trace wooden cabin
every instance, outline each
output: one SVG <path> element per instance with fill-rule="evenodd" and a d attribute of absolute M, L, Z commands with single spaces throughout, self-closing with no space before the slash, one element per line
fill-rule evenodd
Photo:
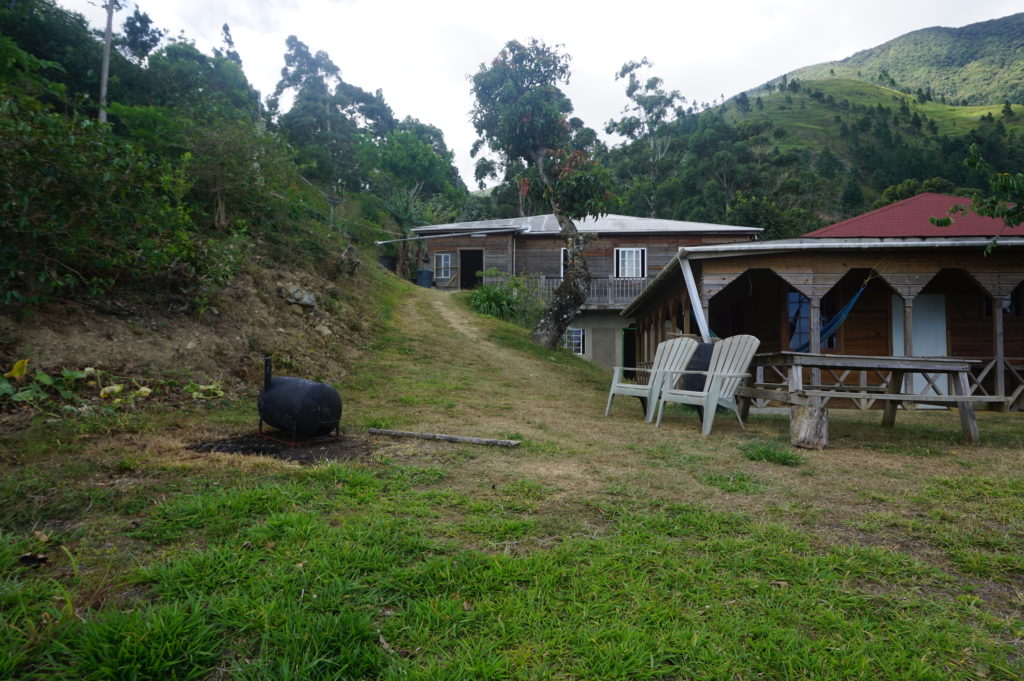
<path fill-rule="evenodd" d="M 971 387 L 976 394 L 1004 396 L 1006 405 L 1020 409 L 1024 392 L 1024 233 L 1008 229 L 999 221 L 970 214 L 958 216 L 950 227 L 936 227 L 928 218 L 944 216 L 953 204 L 969 202 L 962 197 L 926 193 L 794 239 L 684 247 L 660 274 L 621 314 L 637 322 L 637 362 L 649 361 L 658 342 L 679 333 L 721 338 L 745 332 L 761 338 L 761 352 L 790 350 L 859 355 L 958 357 L 979 360 Z M 821 331 L 838 315 L 853 302 L 834 335 L 821 339 Z"/>
<path fill-rule="evenodd" d="M 584 251 L 592 277 L 589 299 L 574 320 L 566 337 L 566 347 L 607 369 L 617 364 L 631 366 L 636 354 L 634 329 L 631 320 L 623 318 L 620 313 L 676 255 L 680 247 L 751 241 L 761 230 L 755 228 L 614 215 L 607 215 L 601 218 L 577 221 L 577 229 L 592 236 Z M 432 267 L 434 287 L 447 290 L 473 289 L 484 282 L 480 272 L 493 269 L 504 275 L 512 274 L 523 277 L 543 295 L 553 292 L 561 282 L 565 260 L 564 245 L 556 217 L 549 215 L 427 226 L 413 229 L 428 247 L 428 266 Z"/>

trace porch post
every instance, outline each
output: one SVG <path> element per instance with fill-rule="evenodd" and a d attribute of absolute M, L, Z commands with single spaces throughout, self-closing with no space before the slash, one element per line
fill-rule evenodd
<path fill-rule="evenodd" d="M 996 395 L 1001 396 L 1006 396 L 1005 375 L 1004 321 L 1004 306 L 1010 302 L 1007 297 L 994 297 L 993 302 L 993 318 L 995 366 L 995 381 Z"/>
<path fill-rule="evenodd" d="M 821 297 L 812 295 L 809 299 L 809 352 L 820 355 L 821 349 L 820 329 L 821 327 L 820 311 Z M 818 368 L 812 368 L 810 372 L 811 376 L 811 383 L 815 386 L 821 386 L 821 370 Z"/>
<path fill-rule="evenodd" d="M 904 357 L 913 357 L 913 336 L 912 332 L 913 320 L 913 304 L 914 296 L 909 295 L 903 296 L 903 313 L 904 321 L 903 325 Z M 907 393 L 913 393 L 913 375 L 908 373 L 904 375 L 902 389 Z"/>
<path fill-rule="evenodd" d="M 699 294 L 689 260 L 684 257 L 680 257 L 679 261 L 684 277 L 690 301 L 702 338 L 703 342 L 707 343 L 711 342 L 710 332 L 707 321 L 707 311 Z"/>
<path fill-rule="evenodd" d="M 913 349 L 913 336 L 912 332 L 913 320 L 913 296 L 903 296 L 903 316 L 904 320 L 903 327 L 903 334 L 904 356 L 909 357 L 914 356 Z"/>

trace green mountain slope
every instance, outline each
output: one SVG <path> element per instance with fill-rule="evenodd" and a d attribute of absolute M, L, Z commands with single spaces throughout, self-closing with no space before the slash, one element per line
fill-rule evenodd
<path fill-rule="evenodd" d="M 1024 107 L 1013 107 L 1015 115 L 1004 118 L 1002 105 L 953 106 L 934 101 L 925 101 L 889 87 L 854 79 L 830 78 L 831 79 L 799 81 L 795 88 L 756 91 L 748 94 L 749 111 L 740 110 L 733 99 L 728 104 L 724 119 L 733 124 L 749 121 L 766 121 L 788 132 L 779 148 L 819 152 L 827 146 L 841 154 L 848 145 L 844 143 L 842 132 L 844 123 L 848 126 L 856 125 L 869 109 L 877 110 L 881 107 L 890 110 L 897 117 L 901 109 L 909 112 L 903 131 L 903 140 L 911 144 L 924 144 L 927 138 L 935 136 L 961 136 L 983 124 L 989 116 L 1000 122 L 1009 130 L 1021 130 L 1024 126 Z M 922 123 L 920 129 L 914 126 L 912 117 L 916 114 Z M 933 129 L 928 121 L 934 121 Z M 760 98 L 761 106 L 755 105 Z"/>
<path fill-rule="evenodd" d="M 886 43 L 857 53 L 843 60 L 805 67 L 788 74 L 789 79 L 814 80 L 833 77 L 880 82 L 911 92 L 930 89 L 936 99 L 954 103 L 981 104 L 1002 103 L 1005 99 L 1015 103 L 1024 103 L 1024 12 L 1015 15 L 956 28 L 933 27 L 911 32 Z"/>

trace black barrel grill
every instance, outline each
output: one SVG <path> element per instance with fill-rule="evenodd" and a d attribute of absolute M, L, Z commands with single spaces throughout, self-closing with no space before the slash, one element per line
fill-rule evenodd
<path fill-rule="evenodd" d="M 264 386 L 258 397 L 259 431 L 262 435 L 264 423 L 290 436 L 292 440 L 309 439 L 339 433 L 342 410 L 342 402 L 338 391 L 328 384 L 297 377 L 272 375 L 272 359 L 267 356 L 264 360 Z"/>

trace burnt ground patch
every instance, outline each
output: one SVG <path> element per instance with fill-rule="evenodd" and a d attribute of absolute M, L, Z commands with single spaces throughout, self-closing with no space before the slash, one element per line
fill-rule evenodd
<path fill-rule="evenodd" d="M 187 445 L 187 449 L 197 452 L 217 452 L 244 455 L 267 456 L 308 465 L 324 461 L 363 461 L 369 459 L 370 449 L 368 443 L 362 438 L 343 436 L 336 438 L 320 438 L 288 443 L 268 438 L 255 433 L 247 433 L 222 439 L 198 442 Z"/>

